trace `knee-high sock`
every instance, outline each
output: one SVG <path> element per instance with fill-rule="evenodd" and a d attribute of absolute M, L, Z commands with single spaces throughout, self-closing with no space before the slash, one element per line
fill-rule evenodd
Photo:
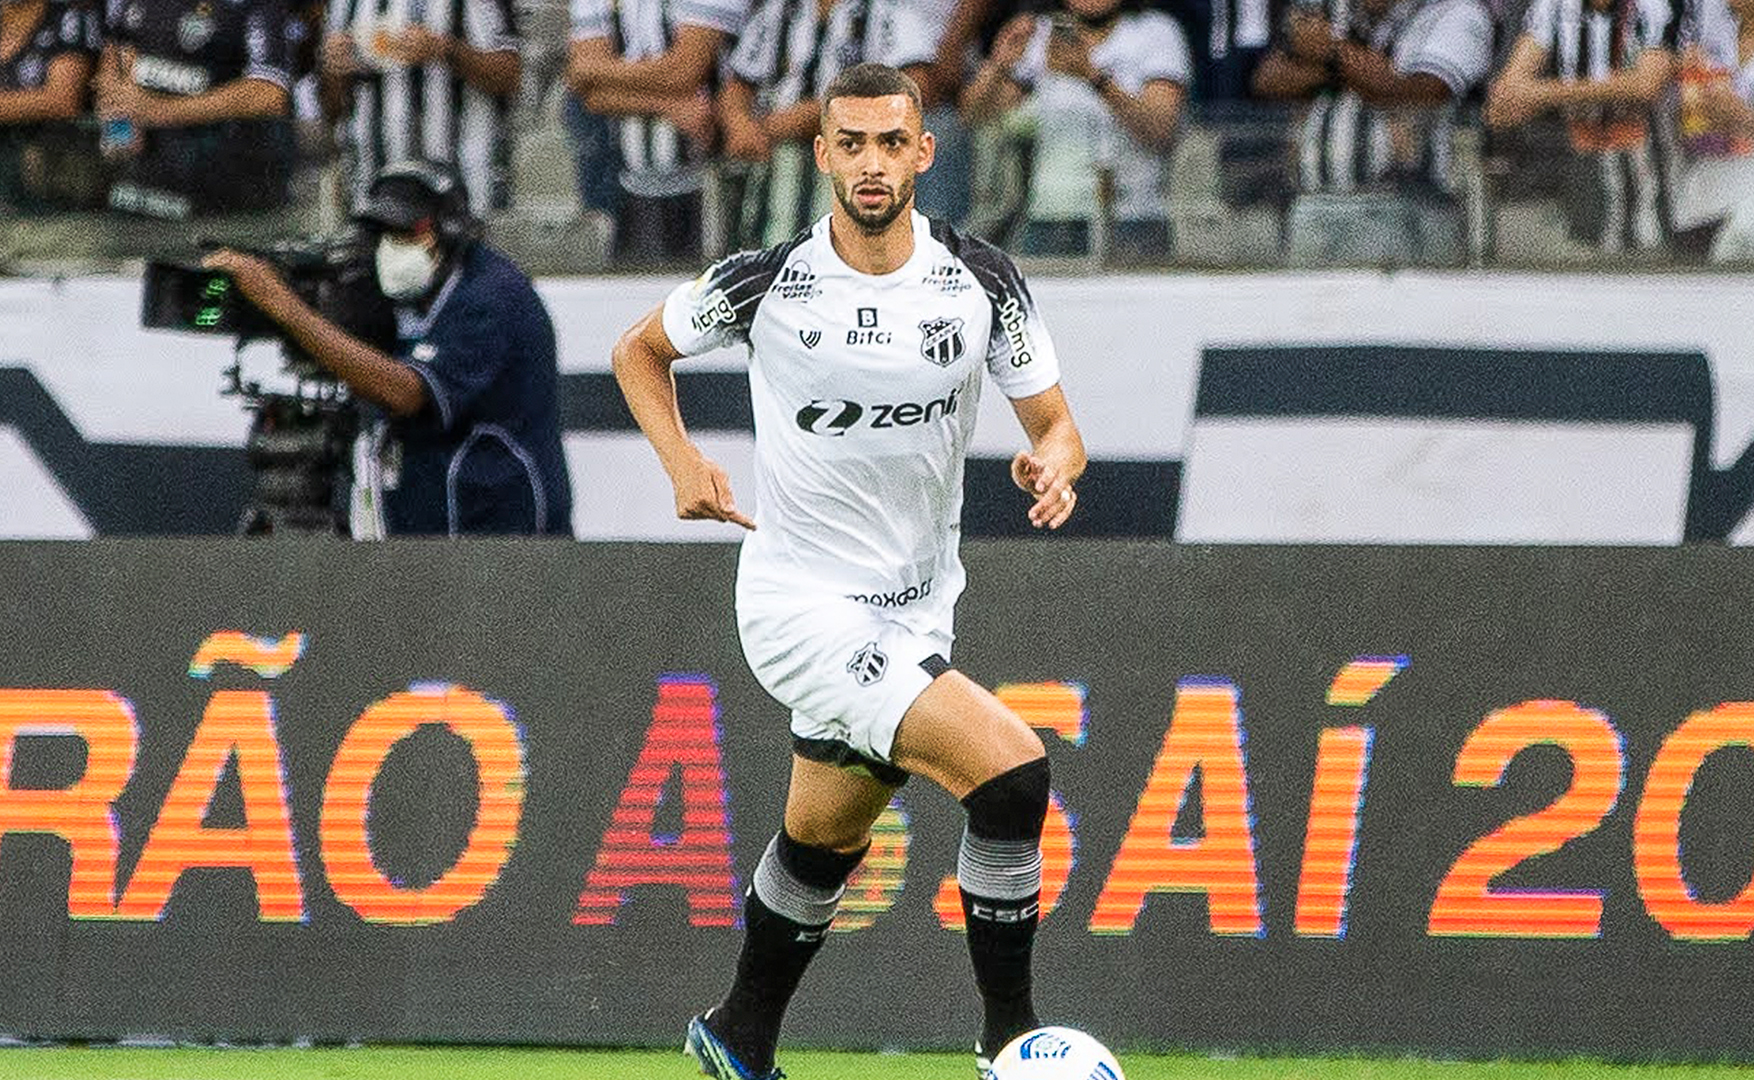
<path fill-rule="evenodd" d="M 757 868 L 744 902 L 745 936 L 733 984 L 723 1003 L 713 1012 L 708 1024 L 746 1067 L 759 1076 L 771 1070 L 783 1014 L 813 956 L 820 950 L 848 878 L 865 852 L 839 853 L 798 843 L 782 830 L 770 843 Z"/>
<path fill-rule="evenodd" d="M 1038 1025 L 1032 998 L 1032 952 L 1039 916 L 1041 877 L 1040 839 L 1048 801 L 1049 777 L 1047 760 L 1041 757 L 983 783 L 963 799 L 969 817 L 958 857 L 958 876 L 968 935 L 968 946 L 984 1008 L 981 1048 L 991 1055 L 1012 1038 Z"/>

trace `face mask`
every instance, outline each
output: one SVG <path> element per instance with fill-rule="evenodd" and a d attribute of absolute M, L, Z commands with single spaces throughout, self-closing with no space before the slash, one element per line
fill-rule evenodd
<path fill-rule="evenodd" d="M 410 300 L 424 295 L 431 287 L 439 266 L 439 260 L 420 243 L 400 241 L 384 235 L 379 241 L 376 251 L 376 272 L 380 287 L 385 296 L 394 300 Z"/>

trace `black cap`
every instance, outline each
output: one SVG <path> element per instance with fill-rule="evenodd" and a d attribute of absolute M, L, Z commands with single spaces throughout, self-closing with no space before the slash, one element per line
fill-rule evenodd
<path fill-rule="evenodd" d="M 366 197 L 354 208 L 354 220 L 399 232 L 413 231 L 422 221 L 431 220 L 438 210 L 439 198 L 425 185 L 413 178 L 404 176 L 386 176 L 374 183 Z"/>

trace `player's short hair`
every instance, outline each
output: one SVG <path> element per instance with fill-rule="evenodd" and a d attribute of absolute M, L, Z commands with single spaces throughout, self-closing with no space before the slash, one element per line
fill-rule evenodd
<path fill-rule="evenodd" d="M 923 113 L 923 102 L 920 88 L 913 78 L 893 67 L 875 62 L 864 62 L 845 69 L 830 84 L 822 95 L 821 108 L 825 117 L 830 102 L 839 97 L 871 98 L 901 95 L 908 97 L 917 113 Z"/>

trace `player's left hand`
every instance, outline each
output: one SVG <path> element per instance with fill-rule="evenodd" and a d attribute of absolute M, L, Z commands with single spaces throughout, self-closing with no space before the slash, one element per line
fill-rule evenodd
<path fill-rule="evenodd" d="M 1030 523 L 1038 528 L 1058 529 L 1071 515 L 1076 505 L 1077 496 L 1072 484 L 1072 478 L 1052 464 L 1026 451 L 1017 453 L 1011 464 L 1012 479 L 1020 489 L 1036 497 L 1028 512 Z"/>
<path fill-rule="evenodd" d="M 222 271 L 230 277 L 244 297 L 265 313 L 273 317 L 278 301 L 291 290 L 274 267 L 264 259 L 231 249 L 220 249 L 206 256 L 202 261 L 203 268 Z"/>

